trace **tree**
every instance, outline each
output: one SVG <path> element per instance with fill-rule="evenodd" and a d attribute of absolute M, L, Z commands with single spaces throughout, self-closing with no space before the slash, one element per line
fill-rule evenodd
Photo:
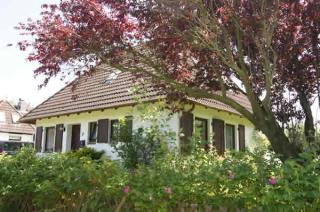
<path fill-rule="evenodd" d="M 30 20 L 26 24 L 21 23 L 18 28 L 26 34 L 32 35 L 34 39 L 18 43 L 22 51 L 31 46 L 34 50 L 29 57 L 29 61 L 38 61 L 40 66 L 34 73 L 47 76 L 45 83 L 53 76 L 67 74 L 64 67 L 73 67 L 70 72 L 78 74 L 93 71 L 98 64 L 106 63 L 123 71 L 140 72 L 149 75 L 172 97 L 178 96 L 182 101 L 187 96 L 198 98 L 211 98 L 222 102 L 234 108 L 250 121 L 268 137 L 275 152 L 282 154 L 284 158 L 297 155 L 300 151 L 297 145 L 290 142 L 284 130 L 289 126 L 292 119 L 301 119 L 305 117 L 305 133 L 309 142 L 313 142 L 314 132 L 313 116 L 310 108 L 315 97 L 319 92 L 319 65 L 320 1 L 311 0 L 151 0 L 62 0 L 58 5 L 43 5 L 42 19 L 36 21 Z M 236 99 L 236 95 L 246 95 L 252 110 L 240 104 Z M 297 105 L 301 106 L 302 110 L 298 109 Z"/>

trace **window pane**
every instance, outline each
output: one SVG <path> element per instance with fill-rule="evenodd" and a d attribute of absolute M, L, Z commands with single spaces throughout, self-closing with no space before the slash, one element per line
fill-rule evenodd
<path fill-rule="evenodd" d="M 115 141 L 119 139 L 119 120 L 111 120 L 111 132 L 110 137 L 111 139 L 109 140 L 114 141 Z"/>
<path fill-rule="evenodd" d="M 55 127 L 48 127 L 50 128 L 46 128 L 46 140 L 45 151 L 48 152 L 53 152 L 54 146 L 54 139 L 55 131 Z"/>
<path fill-rule="evenodd" d="M 200 136 L 200 137 L 203 141 L 207 141 L 208 140 L 207 125 L 207 120 L 205 119 L 195 118 L 195 133 Z"/>
<path fill-rule="evenodd" d="M 92 122 L 90 123 L 89 124 L 89 142 L 91 143 L 95 143 L 97 139 L 97 122 Z"/>
<path fill-rule="evenodd" d="M 12 142 L 6 142 L 4 145 L 4 151 L 12 152 L 17 151 L 22 147 L 22 144 L 17 142 L 18 143 Z"/>
<path fill-rule="evenodd" d="M 229 149 L 235 149 L 235 127 L 232 125 L 226 125 L 226 148 Z"/>

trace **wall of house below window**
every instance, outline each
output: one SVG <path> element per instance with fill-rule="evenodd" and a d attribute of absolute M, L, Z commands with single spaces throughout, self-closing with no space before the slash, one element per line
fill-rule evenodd
<path fill-rule="evenodd" d="M 33 141 L 34 135 L 24 134 L 8 133 L 0 132 L 0 152 L 4 151 L 9 152 L 14 152 L 20 149 L 21 147 L 26 146 L 33 146 Z"/>
<path fill-rule="evenodd" d="M 237 115 L 205 107 L 200 105 L 196 105 L 193 111 L 194 117 L 195 119 L 196 117 L 208 120 L 208 122 L 209 142 L 212 143 L 213 137 L 212 132 L 213 134 L 211 122 L 212 124 L 212 119 L 219 119 L 224 120 L 226 126 L 226 124 L 227 124 L 235 126 L 235 149 L 239 151 L 238 125 L 244 125 L 245 127 L 245 134 L 246 148 L 252 150 L 256 147 L 255 146 L 253 139 L 254 127 L 252 123 L 246 119 Z"/>
<path fill-rule="evenodd" d="M 62 147 L 62 153 L 71 150 L 71 143 L 72 125 L 81 125 L 80 136 L 80 140 L 85 141 L 87 147 L 91 147 L 97 150 L 103 150 L 113 159 L 118 159 L 117 155 L 108 143 L 97 143 L 91 144 L 88 142 L 89 138 L 89 123 L 97 121 L 100 119 L 108 119 L 110 120 L 122 118 L 128 116 L 134 116 L 133 125 L 133 129 L 137 129 L 140 127 L 146 127 L 150 124 L 143 122 L 139 119 L 140 115 L 136 108 L 131 106 L 128 106 L 115 109 L 108 109 L 97 111 L 80 113 L 78 114 L 72 114 L 68 116 L 63 116 L 41 119 L 36 122 L 37 127 L 44 127 L 42 137 L 42 151 L 44 153 L 46 133 L 45 127 L 53 127 L 59 124 L 64 124 L 64 129 Z M 212 127 L 211 125 L 212 119 L 221 119 L 225 121 L 225 124 L 230 124 L 235 126 L 236 151 L 239 149 L 238 134 L 238 125 L 240 124 L 245 126 L 246 147 L 250 149 L 254 149 L 254 144 L 252 137 L 254 130 L 254 126 L 247 120 L 237 115 L 212 109 L 198 105 L 193 109 L 194 118 L 199 117 L 208 120 L 208 134 L 209 142 L 212 142 Z M 170 147 L 179 147 L 179 134 L 180 130 L 179 121 L 180 114 L 176 113 L 170 119 L 168 123 L 168 128 L 176 133 L 176 137 L 174 141 L 170 141 Z M 168 111 L 163 113 L 165 117 L 168 113 Z"/>
<path fill-rule="evenodd" d="M 46 127 L 52 127 L 58 124 L 64 124 L 64 129 L 62 147 L 62 153 L 71 150 L 71 145 L 72 125 L 81 125 L 80 136 L 80 140 L 85 141 L 87 147 L 91 147 L 97 150 L 103 150 L 113 159 L 118 159 L 117 155 L 108 143 L 89 143 L 89 122 L 95 122 L 101 119 L 107 119 L 111 120 L 116 119 L 123 118 L 127 116 L 133 116 L 133 130 L 143 127 L 149 126 L 147 122 L 143 122 L 141 121 L 139 113 L 135 107 L 127 106 L 125 107 L 121 107 L 117 109 L 108 109 L 97 111 L 80 113 L 78 114 L 72 114 L 68 116 L 64 116 L 48 118 L 39 120 L 38 119 L 36 123 L 37 127 L 43 127 L 42 142 L 42 152 L 45 152 Z M 176 114 L 168 121 L 168 126 L 172 131 L 177 132 L 178 130 L 179 123 L 178 115 Z M 178 135 L 176 135 L 176 139 L 170 142 L 170 147 L 174 147 L 177 143 L 178 139 Z"/>
<path fill-rule="evenodd" d="M 9 141 L 13 139 L 14 139 L 15 142 L 25 142 L 29 143 L 33 143 L 33 137 L 34 137 L 33 135 L 25 134 L 10 133 L 0 132 L 0 141 Z M 21 140 L 19 141 L 18 138 L 19 137 L 21 137 Z"/>

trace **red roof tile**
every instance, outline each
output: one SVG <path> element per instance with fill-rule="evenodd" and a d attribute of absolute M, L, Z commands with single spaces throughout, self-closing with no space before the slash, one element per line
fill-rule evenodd
<path fill-rule="evenodd" d="M 92 76 L 81 76 L 77 84 L 74 89 L 72 84 L 68 85 L 42 103 L 20 119 L 20 122 L 31 123 L 35 123 L 35 119 L 45 118 L 82 112 L 98 110 L 108 108 L 117 107 L 136 104 L 135 96 L 130 91 L 134 84 L 141 85 L 131 73 L 121 73 L 114 79 L 107 83 L 106 82 L 111 73 L 116 72 L 116 70 L 105 65 L 103 68 L 99 68 Z M 240 114 L 229 106 L 215 100 L 209 99 L 198 99 L 190 98 L 190 101 L 221 110 L 237 114 Z M 165 95 L 159 94 L 159 90 L 152 83 L 148 82 L 143 86 L 146 91 L 143 97 L 141 97 L 143 101 L 149 101 L 156 100 L 160 98 L 165 98 Z M 246 98 L 244 97 L 235 96 L 236 99 L 247 106 Z"/>
<path fill-rule="evenodd" d="M 33 125 L 29 124 L 19 123 L 15 123 L 13 120 L 12 115 L 16 115 L 19 119 L 21 116 L 21 115 L 9 102 L 5 101 L 0 101 L 0 113 L 4 114 L 5 120 L 3 121 L 0 120 L 0 132 L 12 133 L 25 134 L 34 134 L 35 130 L 35 128 Z"/>

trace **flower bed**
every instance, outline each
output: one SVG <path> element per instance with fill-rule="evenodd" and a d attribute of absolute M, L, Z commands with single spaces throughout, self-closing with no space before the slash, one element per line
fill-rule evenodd
<path fill-rule="evenodd" d="M 149 166 L 142 166 L 133 171 L 127 171 L 117 162 L 106 160 L 94 160 L 82 154 L 57 154 L 50 157 L 38 157 L 31 149 L 25 149 L 15 156 L 0 156 L 0 211 L 108 211 L 180 211 L 184 210 L 213 211 L 226 209 L 233 210 L 241 209 L 259 211 L 320 211 L 320 166 L 319 159 L 314 159 L 311 154 L 306 154 L 297 160 L 289 160 L 282 164 L 274 156 L 264 158 L 265 152 L 247 153 L 231 153 L 224 158 L 217 156 L 214 152 L 210 153 L 199 151 L 187 157 L 182 157 L 170 154 Z"/>

